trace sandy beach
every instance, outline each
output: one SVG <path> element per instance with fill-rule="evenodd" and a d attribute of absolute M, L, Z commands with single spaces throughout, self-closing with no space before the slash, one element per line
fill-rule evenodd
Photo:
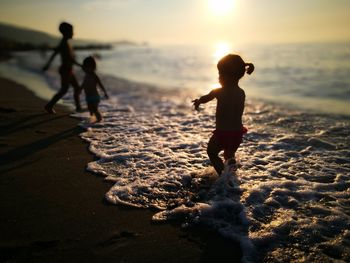
<path fill-rule="evenodd" d="M 232 262 L 239 262 L 241 255 L 238 245 L 219 236 L 207 228 L 183 229 L 179 222 L 159 224 L 152 223 L 151 218 L 155 211 L 110 205 L 105 201 L 104 195 L 112 185 L 102 177 L 86 172 L 87 163 L 93 161 L 94 156 L 88 152 L 88 146 L 78 135 L 84 130 L 78 126 L 78 120 L 69 116 L 69 109 L 63 106 L 56 106 L 57 115 L 46 114 L 43 110 L 44 101 L 36 97 L 24 87 L 12 81 L 1 78 L 0 83 L 0 212 L 0 262 L 199 262 L 214 261 L 219 262 L 226 257 Z"/>

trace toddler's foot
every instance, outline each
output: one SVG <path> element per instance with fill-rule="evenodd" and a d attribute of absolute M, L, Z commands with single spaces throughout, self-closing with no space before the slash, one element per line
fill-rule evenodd
<path fill-rule="evenodd" d="M 239 167 L 239 165 L 235 158 L 234 157 L 229 159 L 226 161 L 226 163 L 230 168 L 231 169 L 234 171 L 236 171 Z"/>
<path fill-rule="evenodd" d="M 44 110 L 50 114 L 55 114 L 56 113 L 54 109 L 48 105 L 45 105 L 44 109 L 46 109 Z"/>
<path fill-rule="evenodd" d="M 84 112 L 83 111 L 81 107 L 77 107 L 75 111 L 78 113 Z"/>

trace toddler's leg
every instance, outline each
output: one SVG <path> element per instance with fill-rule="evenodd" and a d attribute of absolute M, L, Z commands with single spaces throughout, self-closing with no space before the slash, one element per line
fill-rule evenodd
<path fill-rule="evenodd" d="M 230 160 L 228 159 L 233 159 L 235 158 L 235 154 L 236 150 L 230 149 L 224 149 L 224 157 L 225 161 Z"/>
<path fill-rule="evenodd" d="M 102 120 L 102 116 L 100 112 L 99 113 L 98 108 L 95 113 L 96 119 L 97 117 L 97 122 L 100 122 Z"/>
<path fill-rule="evenodd" d="M 93 116 L 94 115 L 94 111 L 92 103 L 88 102 L 87 105 L 88 111 L 89 109 L 90 116 Z"/>
<path fill-rule="evenodd" d="M 236 163 L 235 155 L 236 149 L 232 150 L 233 149 L 225 149 L 224 151 L 224 155 L 225 163 L 227 160 L 227 164 L 230 165 L 235 165 Z"/>
<path fill-rule="evenodd" d="M 233 159 L 235 158 L 235 154 L 240 144 L 238 143 L 237 142 L 234 146 L 233 144 L 231 148 L 224 149 L 224 157 L 225 161 L 230 160 L 228 159 Z"/>
<path fill-rule="evenodd" d="M 92 108 L 94 115 L 96 116 L 97 122 L 100 122 L 102 120 L 102 116 L 98 109 L 98 103 L 93 103 Z"/>
<path fill-rule="evenodd" d="M 224 158 L 226 162 L 227 160 L 228 165 L 236 165 L 236 163 L 235 154 L 240 144 L 241 139 L 234 142 L 236 143 L 230 146 L 232 147 L 225 149 L 224 150 Z"/>
<path fill-rule="evenodd" d="M 218 155 L 222 148 L 218 142 L 214 135 L 210 138 L 207 149 L 207 153 L 212 164 L 218 175 L 220 175 L 224 168 L 224 164 L 220 157 Z"/>
<path fill-rule="evenodd" d="M 78 112 L 82 110 L 81 107 L 80 100 L 79 96 L 80 97 L 81 90 L 82 90 L 76 79 L 74 75 L 72 75 L 70 80 L 70 84 L 73 86 L 74 90 L 74 99 L 76 107 L 76 111 Z"/>

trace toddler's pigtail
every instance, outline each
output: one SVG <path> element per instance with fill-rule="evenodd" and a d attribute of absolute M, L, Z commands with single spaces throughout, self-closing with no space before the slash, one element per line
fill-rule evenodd
<path fill-rule="evenodd" d="M 246 71 L 246 73 L 250 75 L 254 70 L 255 68 L 253 64 L 251 63 L 245 63 Z"/>

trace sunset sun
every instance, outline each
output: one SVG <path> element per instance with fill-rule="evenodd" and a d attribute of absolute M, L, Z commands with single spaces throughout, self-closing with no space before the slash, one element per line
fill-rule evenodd
<path fill-rule="evenodd" d="M 222 16 L 225 15 L 231 11 L 233 7 L 234 3 L 234 1 L 232 0 L 208 0 L 209 9 L 210 9 L 212 13 L 218 16 Z"/>

